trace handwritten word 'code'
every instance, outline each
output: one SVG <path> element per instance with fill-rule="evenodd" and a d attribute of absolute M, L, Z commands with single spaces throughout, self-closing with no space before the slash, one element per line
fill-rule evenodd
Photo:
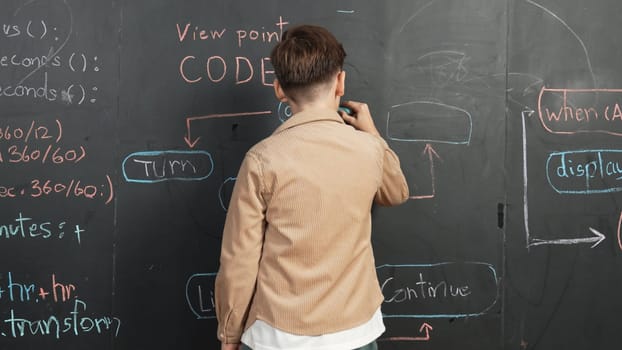
<path fill-rule="evenodd" d="M 200 82 L 205 78 L 210 82 L 215 84 L 227 81 L 233 81 L 235 85 L 247 84 L 253 81 L 258 77 L 263 86 L 273 86 L 273 77 L 274 73 L 273 69 L 268 67 L 269 57 L 262 57 L 255 67 L 249 58 L 242 56 L 238 56 L 227 61 L 221 56 L 214 55 L 202 60 L 198 59 L 194 56 L 190 55 L 185 57 L 180 61 L 179 68 L 179 72 L 181 77 L 186 83 L 193 84 Z M 232 66 L 236 70 L 231 74 Z M 225 80 L 228 76 L 230 80 Z M 255 74 L 258 70 L 259 74 Z"/>

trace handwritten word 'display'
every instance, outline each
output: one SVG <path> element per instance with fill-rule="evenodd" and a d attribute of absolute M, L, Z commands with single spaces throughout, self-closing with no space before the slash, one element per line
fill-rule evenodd
<path fill-rule="evenodd" d="M 622 150 L 606 150 L 584 150 L 560 152 L 551 153 L 547 160 L 547 178 L 551 186 L 556 192 L 564 194 L 587 194 L 617 192 L 622 191 Z"/>

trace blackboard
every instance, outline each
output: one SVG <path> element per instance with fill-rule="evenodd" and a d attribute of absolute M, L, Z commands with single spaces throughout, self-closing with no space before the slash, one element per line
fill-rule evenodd
<path fill-rule="evenodd" d="M 218 349 L 213 306 L 213 287 L 226 208 L 244 152 L 292 115 L 288 108 L 274 99 L 271 84 L 274 74 L 267 56 L 283 31 L 293 24 L 312 23 L 327 27 L 345 44 L 348 98 L 367 101 L 382 135 L 399 155 L 410 186 L 410 201 L 396 208 L 373 207 L 373 239 L 378 277 L 385 299 L 383 310 L 387 331 L 379 340 L 380 349 L 611 349 L 619 347 L 622 277 L 621 198 L 622 156 L 622 76 L 617 63 L 622 57 L 622 39 L 617 35 L 622 7 L 617 1 L 559 0 L 273 1 L 137 1 L 6 0 L 0 18 L 0 294 L 0 349 Z"/>

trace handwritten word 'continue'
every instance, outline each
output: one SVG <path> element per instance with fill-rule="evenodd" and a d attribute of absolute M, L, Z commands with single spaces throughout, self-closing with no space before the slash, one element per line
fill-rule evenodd
<path fill-rule="evenodd" d="M 474 262 L 457 263 L 447 262 L 445 263 L 413 265 L 381 265 L 377 269 L 382 291 L 385 298 L 383 304 L 383 317 L 388 318 L 449 318 L 472 317 L 483 315 L 495 305 L 498 298 L 499 291 L 495 269 L 489 264 Z M 470 276 L 476 283 L 467 280 L 466 276 Z"/>

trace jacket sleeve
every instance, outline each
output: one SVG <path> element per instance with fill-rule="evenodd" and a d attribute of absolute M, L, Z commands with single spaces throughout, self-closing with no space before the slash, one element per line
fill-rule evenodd
<path fill-rule="evenodd" d="M 398 157 L 392 149 L 391 150 L 386 141 L 380 137 L 378 137 L 379 140 L 383 149 L 382 170 L 381 182 L 378 190 L 375 196 L 375 202 L 380 205 L 387 206 L 392 206 L 400 204 L 406 201 L 409 197 L 409 189 L 405 178 L 400 166 L 400 162 Z"/>
<path fill-rule="evenodd" d="M 220 265 L 215 284 L 215 302 L 218 324 L 217 337 L 224 343 L 239 343 L 249 311 L 255 288 L 259 262 L 262 249 L 265 226 L 265 216 L 266 204 L 262 196 L 262 176 L 260 164 L 256 156 L 251 153 L 247 153 L 238 174 L 228 209 L 224 228 L 220 260 Z"/>

